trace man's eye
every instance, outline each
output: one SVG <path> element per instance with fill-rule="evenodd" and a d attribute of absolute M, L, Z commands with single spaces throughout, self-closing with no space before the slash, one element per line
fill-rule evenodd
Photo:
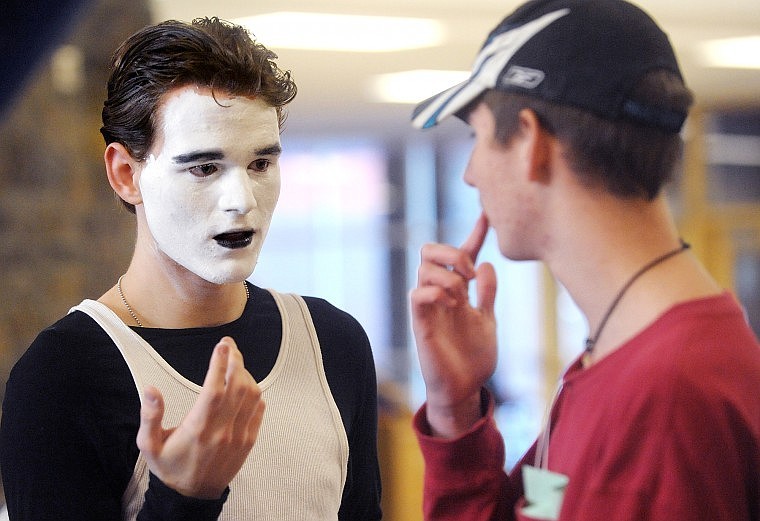
<path fill-rule="evenodd" d="M 263 172 L 267 170 L 271 165 L 271 161 L 268 159 L 261 158 L 263 159 L 258 159 L 252 162 L 249 168 L 255 171 L 259 172 Z"/>
<path fill-rule="evenodd" d="M 202 165 L 194 166 L 189 168 L 189 172 L 193 175 L 197 177 L 205 177 L 211 175 L 217 171 L 216 165 L 212 164 L 204 164 Z"/>

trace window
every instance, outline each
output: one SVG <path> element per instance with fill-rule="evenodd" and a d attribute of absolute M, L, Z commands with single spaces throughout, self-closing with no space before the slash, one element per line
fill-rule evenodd
<path fill-rule="evenodd" d="M 323 298 L 354 316 L 361 322 L 371 339 L 378 366 L 383 366 L 388 355 L 389 331 L 388 309 L 391 305 L 387 289 L 389 275 L 386 232 L 388 205 L 387 166 L 383 149 L 374 143 L 358 141 L 287 141 L 283 139 L 284 152 L 280 160 L 282 184 L 280 199 L 257 266 L 250 280 L 259 286 Z"/>
<path fill-rule="evenodd" d="M 481 210 L 477 192 L 461 180 L 472 144 L 463 131 L 458 137 L 441 139 L 427 135 L 405 141 L 395 149 L 386 143 L 356 139 L 302 140 L 283 137 L 284 152 L 281 159 L 282 193 L 260 260 L 251 280 L 259 286 L 322 297 L 355 316 L 364 326 L 372 343 L 380 382 L 390 382 L 408 398 L 408 406 L 414 410 L 424 401 L 424 389 L 412 335 L 409 326 L 408 292 L 416 283 L 420 247 L 435 240 L 459 245 L 468 235 Z M 586 324 L 570 299 L 561 290 L 555 304 L 554 285 L 538 262 L 512 262 L 501 257 L 491 231 L 478 260 L 491 262 L 495 267 L 500 286 L 495 305 L 498 323 L 499 363 L 491 384 L 499 402 L 496 419 L 507 440 L 507 466 L 512 466 L 529 447 L 539 431 L 550 389 L 545 384 L 547 379 L 545 359 L 549 343 L 558 343 L 562 365 L 581 352 Z M 546 339 L 546 325 L 556 320 L 557 338 Z M 556 309 L 547 314 L 547 299 Z"/>

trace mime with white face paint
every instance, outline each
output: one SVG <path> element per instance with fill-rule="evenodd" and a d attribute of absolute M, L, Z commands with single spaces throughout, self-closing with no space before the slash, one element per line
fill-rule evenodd
<path fill-rule="evenodd" d="M 241 28 L 215 19 L 201 19 L 189 24 L 169 22 L 145 28 L 128 39 L 115 53 L 101 131 L 106 140 L 105 165 L 111 187 L 136 218 L 137 236 L 131 264 L 114 286 L 97 300 L 85 300 L 39 336 L 11 372 L 3 407 L 0 459 L 8 508 L 12 519 L 172 519 L 331 520 L 380 519 L 380 483 L 376 450 L 377 404 L 374 364 L 366 333 L 354 318 L 319 298 L 281 294 L 246 282 L 254 269 L 280 193 L 280 136 L 285 107 L 297 93 L 294 82 L 273 61 L 276 57 Z"/>

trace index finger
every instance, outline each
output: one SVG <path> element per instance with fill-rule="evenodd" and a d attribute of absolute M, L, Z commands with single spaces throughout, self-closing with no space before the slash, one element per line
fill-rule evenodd
<path fill-rule="evenodd" d="M 228 369 L 230 362 L 229 357 L 235 343 L 227 337 L 223 337 L 217 344 L 212 354 L 208 369 L 202 386 L 211 389 L 223 389 L 225 385 Z"/>
<path fill-rule="evenodd" d="M 489 226 L 487 216 L 483 213 L 481 213 L 472 231 L 465 241 L 461 244 L 460 249 L 466 253 L 474 264 L 480 251 L 485 241 Z"/>

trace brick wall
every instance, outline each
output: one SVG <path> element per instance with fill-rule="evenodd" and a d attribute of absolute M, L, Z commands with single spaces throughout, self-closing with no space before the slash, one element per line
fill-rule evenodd
<path fill-rule="evenodd" d="M 104 145 L 99 133 L 100 115 L 111 53 L 123 39 L 151 21 L 145 1 L 96 0 L 89 6 L 60 53 L 40 66 L 0 123 L 0 303 L 0 392 L 4 395 L 5 382 L 12 366 L 40 330 L 56 320 L 82 299 L 99 297 L 127 267 L 134 243 L 134 218 L 118 205 L 106 179 L 102 157 Z"/>

